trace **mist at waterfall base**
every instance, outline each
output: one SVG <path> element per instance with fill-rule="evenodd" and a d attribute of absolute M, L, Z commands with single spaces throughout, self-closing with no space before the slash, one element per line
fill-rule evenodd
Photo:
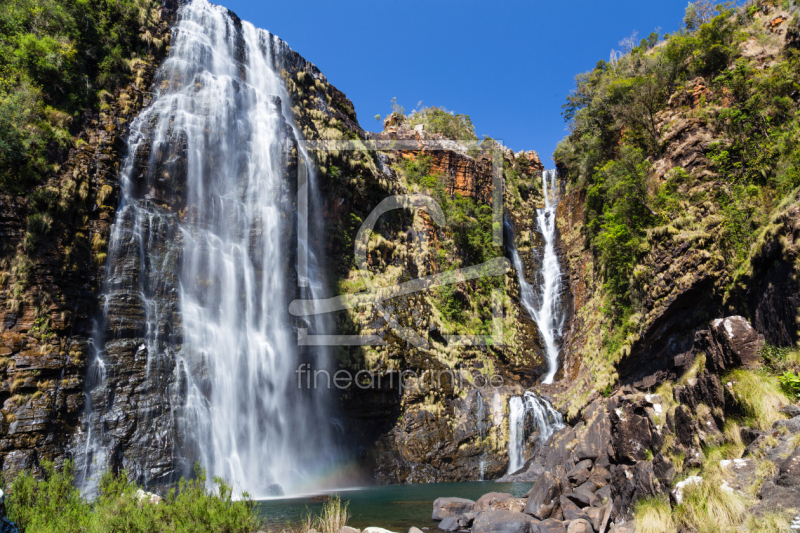
<path fill-rule="evenodd" d="M 294 373 L 301 356 L 286 309 L 297 285 L 304 286 L 304 297 L 319 298 L 325 285 L 314 243 L 310 239 L 295 246 L 308 251 L 309 278 L 295 280 L 292 219 L 294 194 L 285 176 L 287 154 L 299 147 L 298 164 L 307 170 L 311 208 L 315 200 L 315 175 L 304 149 L 291 138 L 302 139 L 293 122 L 287 92 L 279 73 L 289 50 L 284 42 L 246 22 L 236 21 L 226 9 L 201 0 L 191 0 L 180 8 L 170 50 L 157 75 L 153 101 L 131 125 L 127 155 L 120 172 L 121 199 L 109 243 L 108 265 L 103 290 L 103 316 L 96 327 L 81 445 L 77 445 L 80 484 L 86 494 L 94 494 L 101 473 L 115 461 L 140 483 L 165 482 L 190 473 L 195 460 L 206 470 L 210 481 L 215 475 L 233 482 L 235 490 L 261 497 L 341 485 L 350 474 L 341 472 L 342 457 L 325 388 L 303 392 L 294 385 Z M 120 349 L 106 332 L 121 321 L 117 301 L 140 302 L 145 326 L 135 357 L 147 360 L 148 406 L 137 406 L 136 435 L 130 442 L 141 449 L 130 460 L 114 432 L 105 429 L 125 416 L 114 404 L 115 380 L 121 371 L 111 358 Z M 326 348 L 313 349 L 317 369 L 330 365 Z M 158 204 L 167 201 L 184 208 L 179 214 Z M 305 324 L 309 329 L 324 332 L 326 325 L 319 321 Z M 165 184 L 164 175 L 183 175 L 182 182 Z"/>
<path fill-rule="evenodd" d="M 548 370 L 542 382 L 546 384 L 552 383 L 558 370 L 559 347 L 563 333 L 564 317 L 561 307 L 561 266 L 556 250 L 556 210 L 559 198 L 558 170 L 544 170 L 542 178 L 544 206 L 536 210 L 536 230 L 542 237 L 544 244 L 541 254 L 541 263 L 536 275 L 536 279 L 529 282 L 525 276 L 525 267 L 512 241 L 510 247 L 513 266 L 517 272 L 520 289 L 520 299 L 523 306 L 536 324 L 540 333 L 548 366 Z M 531 284 L 539 282 L 536 288 Z"/>

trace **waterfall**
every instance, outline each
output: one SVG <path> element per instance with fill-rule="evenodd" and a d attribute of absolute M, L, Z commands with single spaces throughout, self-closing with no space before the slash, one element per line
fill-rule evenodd
<path fill-rule="evenodd" d="M 537 277 L 540 282 L 537 292 L 526 279 L 524 266 L 512 242 L 511 254 L 513 264 L 518 274 L 521 302 L 528 313 L 537 325 L 544 345 L 548 366 L 548 370 L 542 383 L 552 383 L 558 367 L 559 346 L 562 334 L 564 319 L 561 307 L 561 267 L 556 251 L 556 210 L 558 203 L 558 175 L 556 170 L 545 170 L 542 177 L 545 206 L 537 209 L 536 230 L 542 235 L 544 246 L 540 267 Z"/>
<path fill-rule="evenodd" d="M 523 467 L 525 463 L 542 444 L 556 431 L 565 427 L 562 416 L 552 406 L 548 401 L 527 390 L 522 397 L 518 396 L 509 399 L 509 464 L 508 473 L 511 474 Z M 536 432 L 535 446 L 533 450 L 528 449 L 528 438 Z"/>
<path fill-rule="evenodd" d="M 312 207 L 316 201 L 316 179 L 290 112 L 290 99 L 279 74 L 290 51 L 282 41 L 204 0 L 192 0 L 181 7 L 168 56 L 156 76 L 154 102 L 132 123 L 127 155 L 120 172 L 122 196 L 110 238 L 102 320 L 97 329 L 85 419 L 84 491 L 91 493 L 99 473 L 114 461 L 143 483 L 168 482 L 189 472 L 195 459 L 207 470 L 209 481 L 216 475 L 256 497 L 289 491 L 333 460 L 327 389 L 301 390 L 296 372 L 301 359 L 313 359 L 316 368 L 327 368 L 327 351 L 313 347 L 301 352 L 297 345 L 295 323 L 288 318 L 288 302 L 298 295 L 297 284 L 314 298 L 325 290 L 319 251 L 307 236 L 319 230 L 319 222 L 297 232 L 293 205 L 297 194 L 292 172 L 306 172 Z M 296 248 L 308 251 L 308 275 L 298 279 Z M 129 311 L 120 308 L 136 310 L 132 319 L 142 323 L 124 330 Z M 319 320 L 303 326 L 322 330 L 327 325 Z M 137 364 L 146 366 L 140 375 L 133 372 Z M 292 171 L 295 156 L 299 170 Z"/>

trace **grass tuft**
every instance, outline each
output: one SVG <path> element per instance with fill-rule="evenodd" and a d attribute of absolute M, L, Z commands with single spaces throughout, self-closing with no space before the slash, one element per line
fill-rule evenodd
<path fill-rule="evenodd" d="M 673 533 L 677 531 L 677 526 L 673 518 L 671 506 L 667 500 L 663 498 L 655 497 L 637 501 L 634 508 L 634 512 L 636 524 L 636 531 L 639 533 Z"/>
<path fill-rule="evenodd" d="M 721 533 L 734 532 L 743 521 L 748 504 L 747 500 L 741 495 L 727 488 L 721 474 L 718 469 L 710 469 L 705 472 L 703 482 L 685 487 L 683 491 L 683 501 L 675 510 L 675 516 L 685 530 L 700 533 Z"/>
<path fill-rule="evenodd" d="M 779 381 L 776 377 L 764 372 L 757 372 L 741 369 L 737 369 L 726 375 L 724 381 L 732 383 L 732 395 L 735 403 L 740 407 L 747 417 L 752 418 L 754 425 L 760 429 L 765 430 L 770 429 L 774 421 L 780 418 L 784 418 L 783 414 L 779 412 L 780 407 L 789 403 L 789 399 L 781 389 Z"/>

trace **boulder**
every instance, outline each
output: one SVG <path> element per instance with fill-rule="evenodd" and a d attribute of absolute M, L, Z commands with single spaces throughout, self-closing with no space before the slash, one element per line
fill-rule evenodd
<path fill-rule="evenodd" d="M 785 405 L 780 408 L 780 411 L 790 417 L 795 417 L 800 416 L 800 406 L 794 405 Z"/>
<path fill-rule="evenodd" d="M 595 531 L 599 531 L 602 525 L 603 520 L 606 510 L 604 507 L 599 508 L 590 508 L 585 511 L 592 525 L 592 526 Z"/>
<path fill-rule="evenodd" d="M 475 503 L 474 512 L 480 512 L 490 510 L 510 510 L 518 512 L 522 512 L 526 504 L 523 499 L 514 497 L 513 494 L 493 492 L 484 495 Z"/>
<path fill-rule="evenodd" d="M 588 516 L 566 495 L 561 495 L 559 502 L 565 520 L 588 519 Z"/>
<path fill-rule="evenodd" d="M 550 519 L 546 519 L 537 524 L 538 528 L 538 533 L 567 533 L 567 529 L 560 520 Z"/>
<path fill-rule="evenodd" d="M 527 502 L 525 507 L 524 512 L 541 520 L 548 518 L 558 504 L 559 498 L 562 492 L 562 486 L 557 476 L 549 472 L 545 472 L 537 479 L 532 488 Z"/>
<path fill-rule="evenodd" d="M 800 416 L 789 419 L 782 419 L 776 420 L 773 424 L 773 429 L 786 428 L 789 432 L 793 434 L 800 433 Z"/>
<path fill-rule="evenodd" d="M 361 530 L 347 526 L 342 526 L 338 531 L 337 533 L 361 533 Z M 409 533 L 413 533 L 410 530 Z M 413 528 L 411 529 L 415 529 L 417 528 Z"/>
<path fill-rule="evenodd" d="M 612 497 L 612 488 L 610 485 L 606 485 L 606 486 L 599 489 L 595 494 L 595 495 L 600 503 L 603 503 L 608 500 Z"/>
<path fill-rule="evenodd" d="M 591 524 L 588 520 L 584 519 L 577 519 L 570 522 L 569 526 L 567 529 L 567 533 L 593 533 L 593 529 Z"/>
<path fill-rule="evenodd" d="M 646 452 L 652 445 L 652 437 L 650 431 L 650 424 L 648 419 L 635 413 L 633 407 L 629 404 L 624 404 L 614 410 L 611 416 L 612 426 L 611 437 L 616 460 L 619 463 L 634 464 L 639 461 L 645 460 Z"/>
<path fill-rule="evenodd" d="M 574 450 L 575 457 L 580 461 L 587 459 L 595 460 L 606 455 L 609 444 L 611 440 L 611 424 L 607 413 L 605 404 L 601 399 L 596 400 L 585 409 L 583 416 L 586 425 L 578 435 L 578 443 Z"/>
<path fill-rule="evenodd" d="M 598 489 L 599 487 L 594 483 L 590 481 L 586 481 L 586 482 L 577 487 L 576 487 L 575 491 L 583 490 L 591 493 L 595 493 Z"/>
<path fill-rule="evenodd" d="M 606 485 L 607 485 L 611 478 L 611 474 L 605 467 L 595 466 L 592 470 L 590 475 L 588 481 L 592 483 L 599 488 L 601 488 Z"/>
<path fill-rule="evenodd" d="M 755 330 L 743 316 L 732 316 L 721 319 L 717 319 L 711 322 L 708 338 L 708 345 L 705 349 L 707 358 L 706 366 L 712 373 L 721 374 L 725 371 L 738 366 L 744 366 L 750 368 L 757 366 L 761 359 L 760 349 L 764 342 L 764 337 Z"/>
<path fill-rule="evenodd" d="M 460 517 L 456 516 L 452 516 L 444 519 L 438 524 L 438 529 L 440 530 L 452 532 L 457 531 L 461 528 L 459 521 Z"/>
<path fill-rule="evenodd" d="M 458 522 L 461 528 L 470 528 L 475 518 L 477 517 L 478 513 L 474 512 L 469 512 L 458 517 Z"/>
<path fill-rule="evenodd" d="M 454 497 L 443 497 L 435 500 L 433 506 L 432 520 L 442 520 L 446 518 L 462 515 L 473 510 L 475 502 L 472 500 Z"/>
<path fill-rule="evenodd" d="M 412 526 L 409 530 L 408 533 L 424 533 L 419 528 L 415 527 Z"/>
<path fill-rule="evenodd" d="M 472 533 L 537 533 L 534 527 L 539 522 L 532 517 L 524 513 L 502 510 L 496 511 L 487 511 L 479 514 L 475 520 L 472 527 Z"/>
<path fill-rule="evenodd" d="M 364 529 L 362 533 L 395 533 L 383 528 L 377 527 L 368 527 Z"/>
<path fill-rule="evenodd" d="M 590 472 L 587 468 L 583 467 L 580 468 L 576 467 L 568 472 L 567 477 L 571 484 L 577 486 L 581 485 L 587 481 L 590 476 Z"/>

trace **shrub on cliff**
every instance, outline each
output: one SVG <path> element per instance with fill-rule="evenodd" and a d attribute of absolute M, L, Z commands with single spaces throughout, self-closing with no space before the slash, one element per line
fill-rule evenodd
<path fill-rule="evenodd" d="M 413 111 L 407 118 L 407 125 L 412 128 L 417 125 L 421 124 L 425 125 L 425 129 L 432 133 L 438 133 L 449 139 L 458 140 L 477 140 L 473 125 L 469 116 L 448 111 L 443 107 L 432 106 Z"/>
<path fill-rule="evenodd" d="M 8 517 L 20 526 L 23 533 L 84 533 L 136 532 L 251 533 L 259 527 L 252 500 L 246 495 L 239 501 L 233 501 L 231 487 L 219 478 L 215 479 L 216 494 L 207 490 L 205 473 L 197 466 L 194 479 L 180 481 L 176 490 L 171 490 L 163 501 L 155 504 L 142 497 L 139 487 L 130 481 L 124 471 L 118 475 L 106 472 L 100 481 L 100 494 L 94 502 L 86 501 L 73 484 L 73 465 L 68 460 L 59 472 L 52 463 L 42 462 L 43 479 L 38 480 L 29 472 L 21 473 L 12 484 L 7 497 Z"/>

